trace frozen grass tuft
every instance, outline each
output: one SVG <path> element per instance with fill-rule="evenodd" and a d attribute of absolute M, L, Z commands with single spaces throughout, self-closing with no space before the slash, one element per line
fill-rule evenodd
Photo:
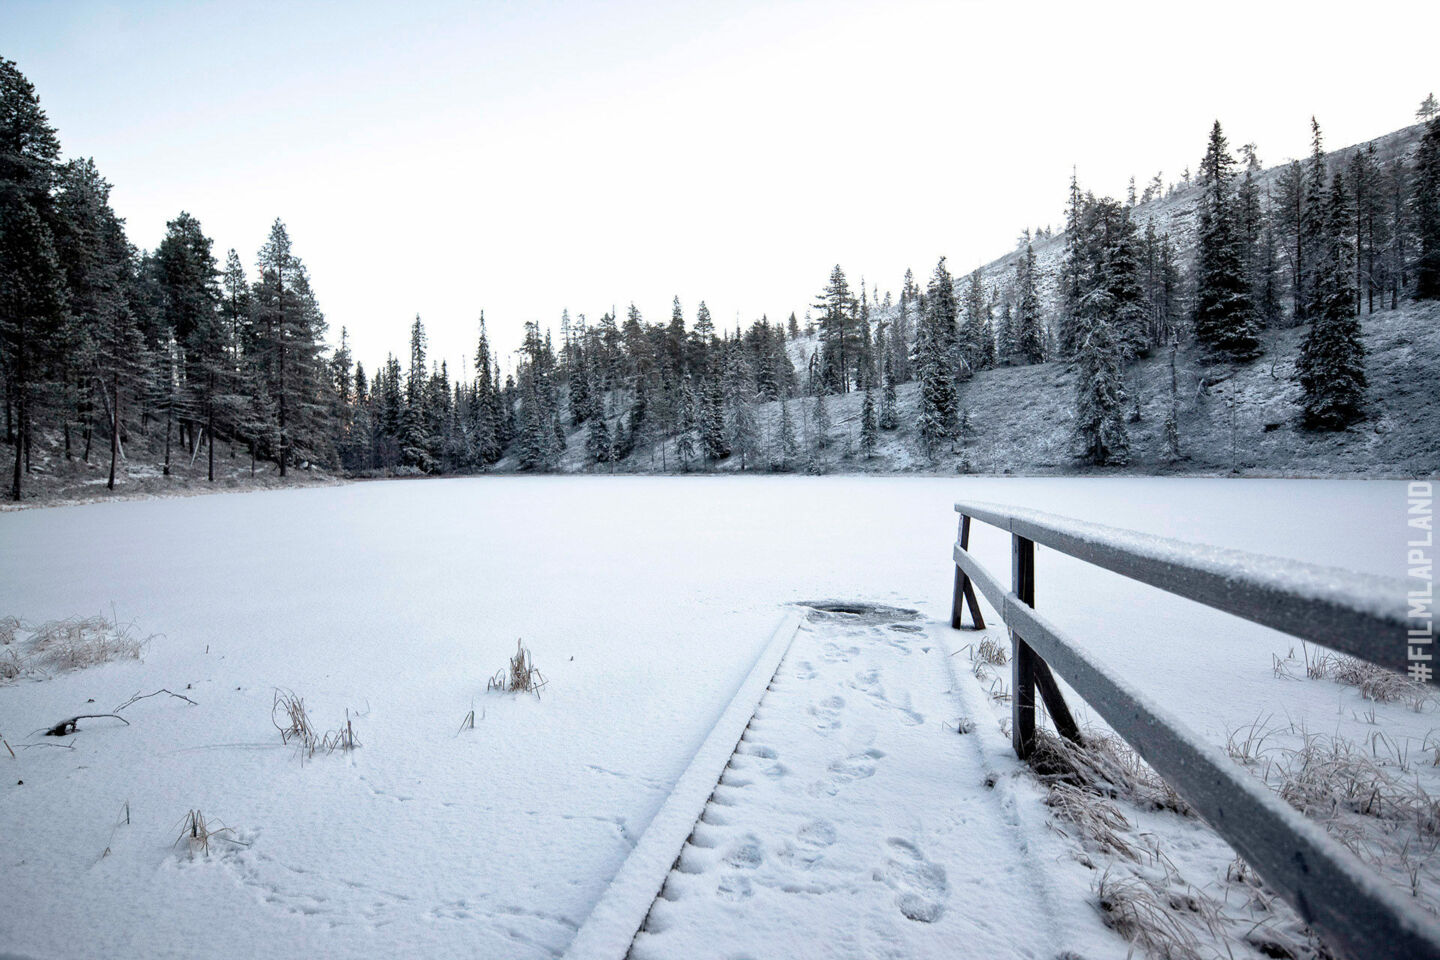
<path fill-rule="evenodd" d="M 1429 685 L 1419 683 L 1400 673 L 1351 656 L 1320 650 L 1312 651 L 1308 645 L 1301 644 L 1308 679 L 1327 679 L 1357 688 L 1362 697 L 1380 703 L 1403 702 L 1417 712 L 1422 712 L 1435 696 Z M 1280 674 L 1281 661 L 1276 657 L 1276 674 Z M 1288 660 L 1294 660 L 1293 649 Z"/>
<path fill-rule="evenodd" d="M 1084 732 L 1083 743 L 1078 744 L 1042 729 L 1037 730 L 1037 740 L 1031 763 L 1038 779 L 1048 786 L 1061 784 L 1084 791 L 1099 799 L 1124 800 L 1150 811 L 1165 810 L 1192 817 L 1193 813 L 1182 797 L 1119 737 L 1107 731 L 1090 728 Z"/>
<path fill-rule="evenodd" d="M 533 693 L 539 698 L 541 689 L 549 683 L 534 665 L 531 653 L 517 638 L 517 648 L 507 667 L 498 671 L 487 683 L 487 692 L 494 691 L 514 693 L 529 692 Z"/>
<path fill-rule="evenodd" d="M 235 838 L 235 831 L 221 823 L 217 829 L 213 822 L 208 822 L 200 810 L 190 810 L 182 820 L 181 829 L 174 846 L 184 846 L 191 856 L 198 854 L 208 855 L 210 851 L 210 841 L 215 840 L 226 840 L 243 846 L 245 843 Z M 127 801 L 126 816 L 128 823 L 129 811 Z"/>
<path fill-rule="evenodd" d="M 120 659 L 138 659 L 151 638 L 135 635 L 132 623 L 122 625 L 112 618 L 92 616 L 54 620 L 32 627 L 14 617 L 0 618 L 0 681 L 11 681 L 21 677 L 42 677 L 52 673 L 85 668 Z"/>
<path fill-rule="evenodd" d="M 1150 956 L 1164 960 L 1202 960 L 1199 940 L 1193 928 L 1179 916 L 1164 888 L 1133 873 L 1116 876 L 1107 870 L 1097 882 L 1097 892 L 1104 922 L 1131 943 L 1140 947 Z M 1190 911 L 1198 915 L 1200 910 Z"/>
<path fill-rule="evenodd" d="M 272 722 L 282 736 L 282 742 L 295 745 L 302 759 L 312 758 L 316 752 L 330 753 L 357 749 L 362 745 L 354 731 L 350 710 L 346 709 L 344 725 L 321 735 L 312 723 L 303 699 L 289 689 L 276 688 L 272 705 Z"/>

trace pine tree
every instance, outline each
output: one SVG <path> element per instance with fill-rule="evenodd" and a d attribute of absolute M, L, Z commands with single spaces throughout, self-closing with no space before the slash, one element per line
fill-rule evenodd
<path fill-rule="evenodd" d="M 1317 265 L 1310 314 L 1310 325 L 1295 368 L 1303 393 L 1304 423 L 1313 430 L 1340 430 L 1362 419 L 1366 384 L 1364 348 L 1356 310 L 1353 268 L 1354 249 L 1351 242 L 1352 212 L 1342 174 L 1337 169 L 1326 198 L 1323 245 Z"/>
<path fill-rule="evenodd" d="M 64 316 L 64 293 L 63 276 L 50 231 L 37 210 L 20 191 L 0 192 L 0 354 L 3 358 L 7 397 L 16 414 L 11 499 L 18 501 L 22 498 L 22 469 L 28 461 L 34 418 L 54 361 L 49 348 L 54 343 Z"/>
<path fill-rule="evenodd" d="M 168 435 L 171 412 L 180 414 L 181 443 L 196 451 L 199 440 L 198 424 L 203 422 L 212 439 L 218 398 L 224 391 L 229 351 L 228 330 L 219 312 L 220 291 L 211 240 L 205 236 L 197 219 L 183 211 L 167 224 L 167 231 L 153 257 L 161 300 L 161 321 L 175 345 L 176 369 L 166 371 L 167 454 L 164 473 L 170 473 Z M 209 478 L 213 480 L 213 441 L 210 442 Z"/>
<path fill-rule="evenodd" d="M 296 256 L 284 224 L 277 218 L 258 258 L 258 276 L 253 288 L 258 346 L 268 394 L 276 409 L 274 457 L 284 478 L 291 460 L 323 459 L 325 439 L 324 409 L 316 403 L 323 374 L 321 355 L 325 321 L 315 300 L 303 262 Z"/>
<path fill-rule="evenodd" d="M 1413 193 L 1413 224 L 1419 247 L 1415 268 L 1415 296 L 1420 299 L 1440 299 L 1440 115 L 1428 120 L 1415 161 Z"/>
<path fill-rule="evenodd" d="M 0 173 L 0 370 L 5 378 L 7 411 L 13 411 L 15 458 L 10 497 L 22 499 L 22 472 L 28 470 L 35 420 L 57 360 L 52 352 L 65 317 L 64 277 L 55 244 L 51 193 L 60 144 L 32 86 L 11 60 L 0 58 Z"/>
<path fill-rule="evenodd" d="M 835 264 L 827 284 L 814 308 L 822 312 L 819 323 L 820 351 L 820 377 L 823 390 L 832 393 L 845 393 L 850 389 L 850 364 L 856 352 L 852 348 L 855 339 L 854 331 L 857 321 L 852 315 L 852 295 L 844 272 L 840 265 Z"/>
<path fill-rule="evenodd" d="M 1214 355 L 1238 361 L 1252 360 L 1261 353 L 1256 316 L 1245 271 L 1232 194 L 1234 160 L 1230 155 L 1220 124 L 1215 121 L 1201 172 L 1204 196 L 1201 202 L 1198 251 L 1195 327 L 1197 339 Z"/>

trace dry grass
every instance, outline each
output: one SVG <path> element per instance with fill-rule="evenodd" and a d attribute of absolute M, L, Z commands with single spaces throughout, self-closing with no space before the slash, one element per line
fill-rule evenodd
<path fill-rule="evenodd" d="M 208 855 L 210 851 L 210 841 L 215 840 L 225 840 L 242 846 L 246 844 L 235 837 L 235 831 L 221 823 L 218 828 L 206 820 L 205 816 L 198 810 L 190 810 L 182 820 L 180 833 L 175 842 L 175 846 L 184 846 L 192 856 L 196 854 Z M 126 804 L 126 817 L 128 822 L 129 810 Z"/>
<path fill-rule="evenodd" d="M 351 714 L 347 708 L 344 724 L 336 729 L 322 734 L 317 731 L 310 718 L 303 699 L 289 689 L 276 688 L 272 704 L 272 722 L 281 735 L 283 743 L 295 745 L 302 759 L 312 758 L 317 751 L 328 754 L 337 751 L 349 751 L 359 748 L 361 744 L 354 731 Z"/>
<path fill-rule="evenodd" d="M 1332 836 L 1435 914 L 1440 915 L 1440 890 L 1435 889 L 1440 866 L 1440 801 L 1425 789 L 1413 767 L 1418 762 L 1430 762 L 1429 757 L 1411 758 L 1409 748 L 1376 730 L 1363 742 L 1311 733 L 1297 726 L 1279 727 L 1258 719 L 1248 730 L 1230 735 L 1229 754 L 1250 769 L 1296 810 L 1320 825 Z"/>
<path fill-rule="evenodd" d="M 1204 960 L 1199 939 L 1185 912 L 1203 921 L 1203 925 L 1216 933 L 1213 913 L 1202 908 L 1203 900 L 1196 897 L 1191 905 L 1169 895 L 1166 889 L 1133 873 L 1116 876 L 1107 869 L 1097 881 L 1097 892 L 1104 922 L 1131 943 L 1141 947 L 1149 956 L 1163 960 Z"/>
<path fill-rule="evenodd" d="M 14 617 L 0 618 L 0 681 L 11 681 L 25 676 L 42 677 L 57 672 L 79 669 L 121 659 L 138 659 L 151 638 L 135 635 L 133 624 L 120 624 L 114 619 L 101 615 L 54 620 L 32 627 Z"/>
<path fill-rule="evenodd" d="M 1158 836 L 1142 829 L 1137 818 L 1147 812 L 1168 812 L 1192 819 L 1193 811 L 1125 742 L 1106 730 L 1086 729 L 1083 744 L 1075 744 L 1042 729 L 1037 732 L 1037 746 L 1031 762 L 1036 777 L 1047 789 L 1046 803 L 1053 813 L 1052 828 L 1077 844 L 1076 860 L 1100 872 L 1094 882 L 1102 921 L 1149 957 L 1188 960 L 1243 955 L 1242 943 L 1270 957 L 1317 956 L 1319 943 L 1307 935 L 1287 906 L 1263 889 L 1245 865 L 1225 878 L 1219 895 L 1190 885 L 1164 851 Z M 1246 895 L 1232 903 L 1231 889 L 1239 885 Z"/>
<path fill-rule="evenodd" d="M 1310 679 L 1327 679 L 1357 688 L 1362 697 L 1379 703 L 1402 702 L 1421 713 L 1434 698 L 1434 692 L 1428 685 L 1416 682 L 1402 674 L 1358 658 L 1318 649 L 1314 650 L 1302 642 L 1302 652 L 1306 675 Z M 1276 657 L 1275 673 L 1280 676 L 1284 662 Z M 1294 661 L 1293 647 L 1287 660 Z"/>
<path fill-rule="evenodd" d="M 1036 746 L 1031 762 L 1037 777 L 1048 786 L 1062 784 L 1081 789 L 1100 799 L 1124 800 L 1148 811 L 1165 810 L 1193 817 L 1193 812 L 1177 792 L 1119 737 L 1107 731 L 1089 728 L 1084 732 L 1083 743 L 1078 744 L 1041 729 L 1037 730 Z"/>
<path fill-rule="evenodd" d="M 534 694 L 539 698 L 541 689 L 549 683 L 534 665 L 531 653 L 517 638 L 517 648 L 507 667 L 498 671 L 487 683 L 487 692 L 494 691 L 513 693 L 529 692 Z"/>

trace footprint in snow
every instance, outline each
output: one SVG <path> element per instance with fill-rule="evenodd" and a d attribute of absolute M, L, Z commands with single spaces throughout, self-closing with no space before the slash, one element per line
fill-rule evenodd
<path fill-rule="evenodd" d="M 757 838 L 750 836 L 724 857 L 726 864 L 738 869 L 751 870 L 757 869 L 764 859 L 760 844 Z"/>
<path fill-rule="evenodd" d="M 911 920 L 928 923 L 936 922 L 943 914 L 945 900 L 948 894 L 948 880 L 944 867 L 929 861 L 913 842 L 900 838 L 890 838 L 887 842 L 893 855 L 885 860 L 885 865 L 874 870 L 873 879 L 884 883 L 896 892 L 895 902 L 902 915 Z"/>

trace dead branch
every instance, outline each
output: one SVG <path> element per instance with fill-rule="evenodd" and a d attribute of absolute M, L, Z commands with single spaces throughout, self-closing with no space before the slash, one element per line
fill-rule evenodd
<path fill-rule="evenodd" d="M 78 721 L 82 719 L 99 718 L 111 718 L 118 719 L 128 727 L 129 722 L 115 713 L 104 713 L 102 714 L 89 714 L 79 715 L 63 720 L 43 732 L 45 736 L 59 737 L 68 735 L 77 732 Z"/>
<path fill-rule="evenodd" d="M 193 705 L 198 705 L 195 701 L 183 695 L 172 692 L 165 687 L 151 693 L 142 695 L 138 693 L 114 709 L 117 713 L 136 702 L 145 699 L 159 695 L 163 693 L 175 698 L 181 699 Z"/>

